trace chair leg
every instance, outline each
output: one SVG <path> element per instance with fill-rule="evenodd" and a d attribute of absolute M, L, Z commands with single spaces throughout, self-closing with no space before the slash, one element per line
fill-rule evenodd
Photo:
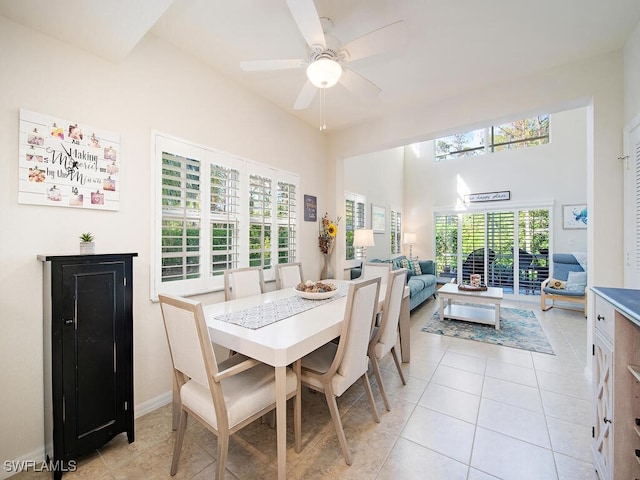
<path fill-rule="evenodd" d="M 173 457 L 170 471 L 170 475 L 173 476 L 177 473 L 178 464 L 185 433 L 187 423 L 187 419 L 188 413 L 183 409 L 181 409 L 178 422 L 178 426 L 176 434 Z"/>
<path fill-rule="evenodd" d="M 336 397 L 330 389 L 325 385 L 325 395 L 330 412 L 334 425 L 340 446 L 347 465 L 351 465 L 352 461 L 350 453 L 348 449 L 344 432 L 337 405 Z"/>
<path fill-rule="evenodd" d="M 403 385 L 406 385 L 406 380 L 403 373 L 395 348 L 396 347 L 392 347 L 391 350 L 392 355 L 398 372 L 401 378 Z"/>
<path fill-rule="evenodd" d="M 364 386 L 365 390 L 368 396 L 370 405 L 374 419 L 376 423 L 380 423 L 380 421 L 375 403 L 373 396 L 371 387 L 366 373 L 361 376 Z"/>
<path fill-rule="evenodd" d="M 386 394 L 382 380 L 378 362 L 374 352 L 370 352 L 369 355 L 373 369 L 374 374 L 384 403 L 387 411 L 390 411 L 390 406 Z"/>
<path fill-rule="evenodd" d="M 219 431 L 217 441 L 217 467 L 216 480 L 223 480 L 225 476 L 226 463 L 228 452 L 229 438 L 229 434 L 228 430 L 224 432 Z"/>

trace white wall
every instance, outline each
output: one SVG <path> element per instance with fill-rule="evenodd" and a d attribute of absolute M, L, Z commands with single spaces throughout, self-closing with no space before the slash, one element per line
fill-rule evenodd
<path fill-rule="evenodd" d="M 640 113 L 640 22 L 636 27 L 627 41 L 623 50 L 624 58 L 624 123 L 627 124 Z"/>
<path fill-rule="evenodd" d="M 586 189 L 586 108 L 580 108 L 551 115 L 550 144 L 434 163 L 433 140 L 407 146 L 405 158 L 405 203 L 410 214 L 407 219 L 414 224 L 420 240 L 414 248 L 414 253 L 423 258 L 433 258 L 433 211 L 458 210 L 457 204 L 464 194 L 503 191 L 510 191 L 511 200 L 471 205 L 470 208 L 491 208 L 500 209 L 553 203 L 553 252 L 587 252 L 587 230 L 562 230 L 562 205 L 586 203 L 587 194 Z"/>
<path fill-rule="evenodd" d="M 379 258 L 384 259 L 390 258 L 390 210 L 402 211 L 403 207 L 404 191 L 403 181 L 404 175 L 404 149 L 400 147 L 349 158 L 345 160 L 344 177 L 344 190 L 365 196 L 367 200 L 366 209 L 366 228 L 371 228 L 371 204 L 384 207 L 386 211 L 386 233 L 374 234 L 375 247 L 367 247 L 367 259 Z"/>
<path fill-rule="evenodd" d="M 42 460 L 43 444 L 42 266 L 35 256 L 41 253 L 77 253 L 80 232 L 93 231 L 99 251 L 138 252 L 140 256 L 134 260 L 134 364 L 136 409 L 148 408 L 171 388 L 168 353 L 158 305 L 149 302 L 150 228 L 150 131 L 157 130 L 300 174 L 300 194 L 317 195 L 319 212 L 327 208 L 326 140 L 319 132 L 248 92 L 173 47 L 149 35 L 121 64 L 113 64 L 23 27 L 0 16 L 0 225 L 4 225 L 0 240 L 0 357 L 1 361 L 0 422 L 0 459 Z M 18 122 L 21 108 L 121 133 L 122 163 L 120 211 L 110 212 L 17 204 L 18 168 Z M 307 275 L 318 276 L 322 260 L 317 246 L 317 223 L 301 222 L 301 258 Z M 222 294 L 211 294 L 206 301 L 221 300 Z"/>

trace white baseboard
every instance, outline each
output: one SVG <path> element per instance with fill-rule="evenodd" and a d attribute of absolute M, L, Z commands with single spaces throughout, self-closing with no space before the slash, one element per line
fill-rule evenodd
<path fill-rule="evenodd" d="M 1 459 L 0 470 L 0 480 L 5 480 L 20 472 L 14 470 L 17 466 L 22 465 L 33 467 L 33 462 L 41 463 L 45 458 L 44 443 L 41 447 L 29 453 L 23 455 L 16 459 Z M 135 418 L 140 417 L 172 402 L 172 391 L 168 391 L 156 397 L 135 406 L 134 411 Z"/>
<path fill-rule="evenodd" d="M 157 409 L 163 406 L 172 402 L 173 395 L 171 390 L 169 391 L 140 404 L 139 404 L 134 407 L 134 414 L 135 418 L 140 417 Z"/>

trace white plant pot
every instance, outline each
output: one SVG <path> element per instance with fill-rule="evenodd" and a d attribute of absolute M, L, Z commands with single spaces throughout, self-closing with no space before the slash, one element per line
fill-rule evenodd
<path fill-rule="evenodd" d="M 93 242 L 80 242 L 80 254 L 94 254 L 95 252 L 95 243 Z"/>

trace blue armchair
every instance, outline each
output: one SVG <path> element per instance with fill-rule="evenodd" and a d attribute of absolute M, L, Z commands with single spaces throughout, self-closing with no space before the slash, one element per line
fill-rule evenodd
<path fill-rule="evenodd" d="M 552 271 L 552 277 L 546 279 L 541 285 L 541 310 L 546 311 L 555 306 L 555 301 L 568 302 L 582 304 L 584 311 L 584 316 L 587 317 L 587 305 L 585 291 L 587 283 L 587 273 L 583 267 L 573 254 L 559 253 L 553 255 L 552 260 L 553 264 Z M 551 301 L 551 305 L 547 306 L 547 301 Z"/>

